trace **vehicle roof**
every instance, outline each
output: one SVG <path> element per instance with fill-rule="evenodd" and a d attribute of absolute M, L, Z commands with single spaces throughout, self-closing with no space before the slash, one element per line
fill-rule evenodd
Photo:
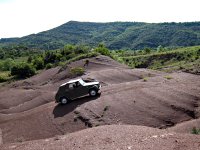
<path fill-rule="evenodd" d="M 59 86 L 64 86 L 64 85 L 76 82 L 82 80 L 80 77 L 79 79 L 77 79 L 71 80 L 65 83 L 64 83 L 61 85 Z"/>

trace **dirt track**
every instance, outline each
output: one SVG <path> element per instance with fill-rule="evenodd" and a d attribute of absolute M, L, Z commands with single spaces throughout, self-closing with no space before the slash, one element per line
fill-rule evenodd
<path fill-rule="evenodd" d="M 54 103 L 54 96 L 56 91 L 61 83 L 66 82 L 70 78 L 68 69 L 61 71 L 59 67 L 45 71 L 27 80 L 15 82 L 0 89 L 0 127 L 3 133 L 3 143 L 21 142 L 29 140 L 34 140 L 53 137 L 59 135 L 66 134 L 88 128 L 88 126 L 97 126 L 111 124 L 118 124 L 141 125 L 160 128 L 170 128 L 167 131 L 185 132 L 187 133 L 191 131 L 193 125 L 183 124 L 182 122 L 195 119 L 199 117 L 200 90 L 200 76 L 180 72 L 176 73 L 168 74 L 161 72 L 143 69 L 130 69 L 126 66 L 120 64 L 105 56 L 98 56 L 100 57 L 90 59 L 90 64 L 86 69 L 86 73 L 82 78 L 94 78 L 99 80 L 103 84 L 101 97 L 92 98 L 87 97 L 76 100 L 65 106 L 61 106 Z M 70 64 L 70 67 L 79 66 L 83 66 L 84 59 L 83 60 Z M 171 128 L 170 127 L 180 123 L 182 130 L 177 130 L 176 126 Z M 187 136 L 178 134 L 177 137 L 185 137 Z M 143 132 L 143 128 L 141 128 L 140 132 Z M 191 137 L 194 135 L 186 135 Z M 164 132 L 157 129 L 160 132 Z M 186 131 L 186 126 L 188 127 Z"/>

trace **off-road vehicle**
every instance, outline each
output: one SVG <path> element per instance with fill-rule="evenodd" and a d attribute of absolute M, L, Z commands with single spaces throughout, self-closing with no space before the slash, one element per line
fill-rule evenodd
<path fill-rule="evenodd" d="M 56 101 L 57 103 L 66 104 L 70 101 L 80 97 L 85 96 L 89 94 L 91 96 L 96 96 L 98 93 L 101 87 L 100 83 L 98 81 L 84 80 L 80 78 L 81 79 L 70 80 L 70 81 L 65 83 L 60 86 L 55 96 Z"/>

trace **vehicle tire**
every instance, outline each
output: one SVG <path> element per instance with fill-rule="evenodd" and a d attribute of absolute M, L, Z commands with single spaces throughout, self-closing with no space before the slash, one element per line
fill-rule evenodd
<path fill-rule="evenodd" d="M 89 92 L 89 95 L 94 97 L 95 96 L 97 95 L 97 90 L 93 89 L 92 88 Z"/>
<path fill-rule="evenodd" d="M 70 100 L 65 97 L 63 97 L 60 99 L 60 103 L 63 105 L 67 104 L 69 101 Z"/>

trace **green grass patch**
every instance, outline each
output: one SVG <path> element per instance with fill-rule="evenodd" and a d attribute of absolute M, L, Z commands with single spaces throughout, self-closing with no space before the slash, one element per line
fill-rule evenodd
<path fill-rule="evenodd" d="M 165 76 L 164 77 L 164 78 L 169 80 L 173 79 L 173 77 L 168 75 L 167 75 Z"/>

